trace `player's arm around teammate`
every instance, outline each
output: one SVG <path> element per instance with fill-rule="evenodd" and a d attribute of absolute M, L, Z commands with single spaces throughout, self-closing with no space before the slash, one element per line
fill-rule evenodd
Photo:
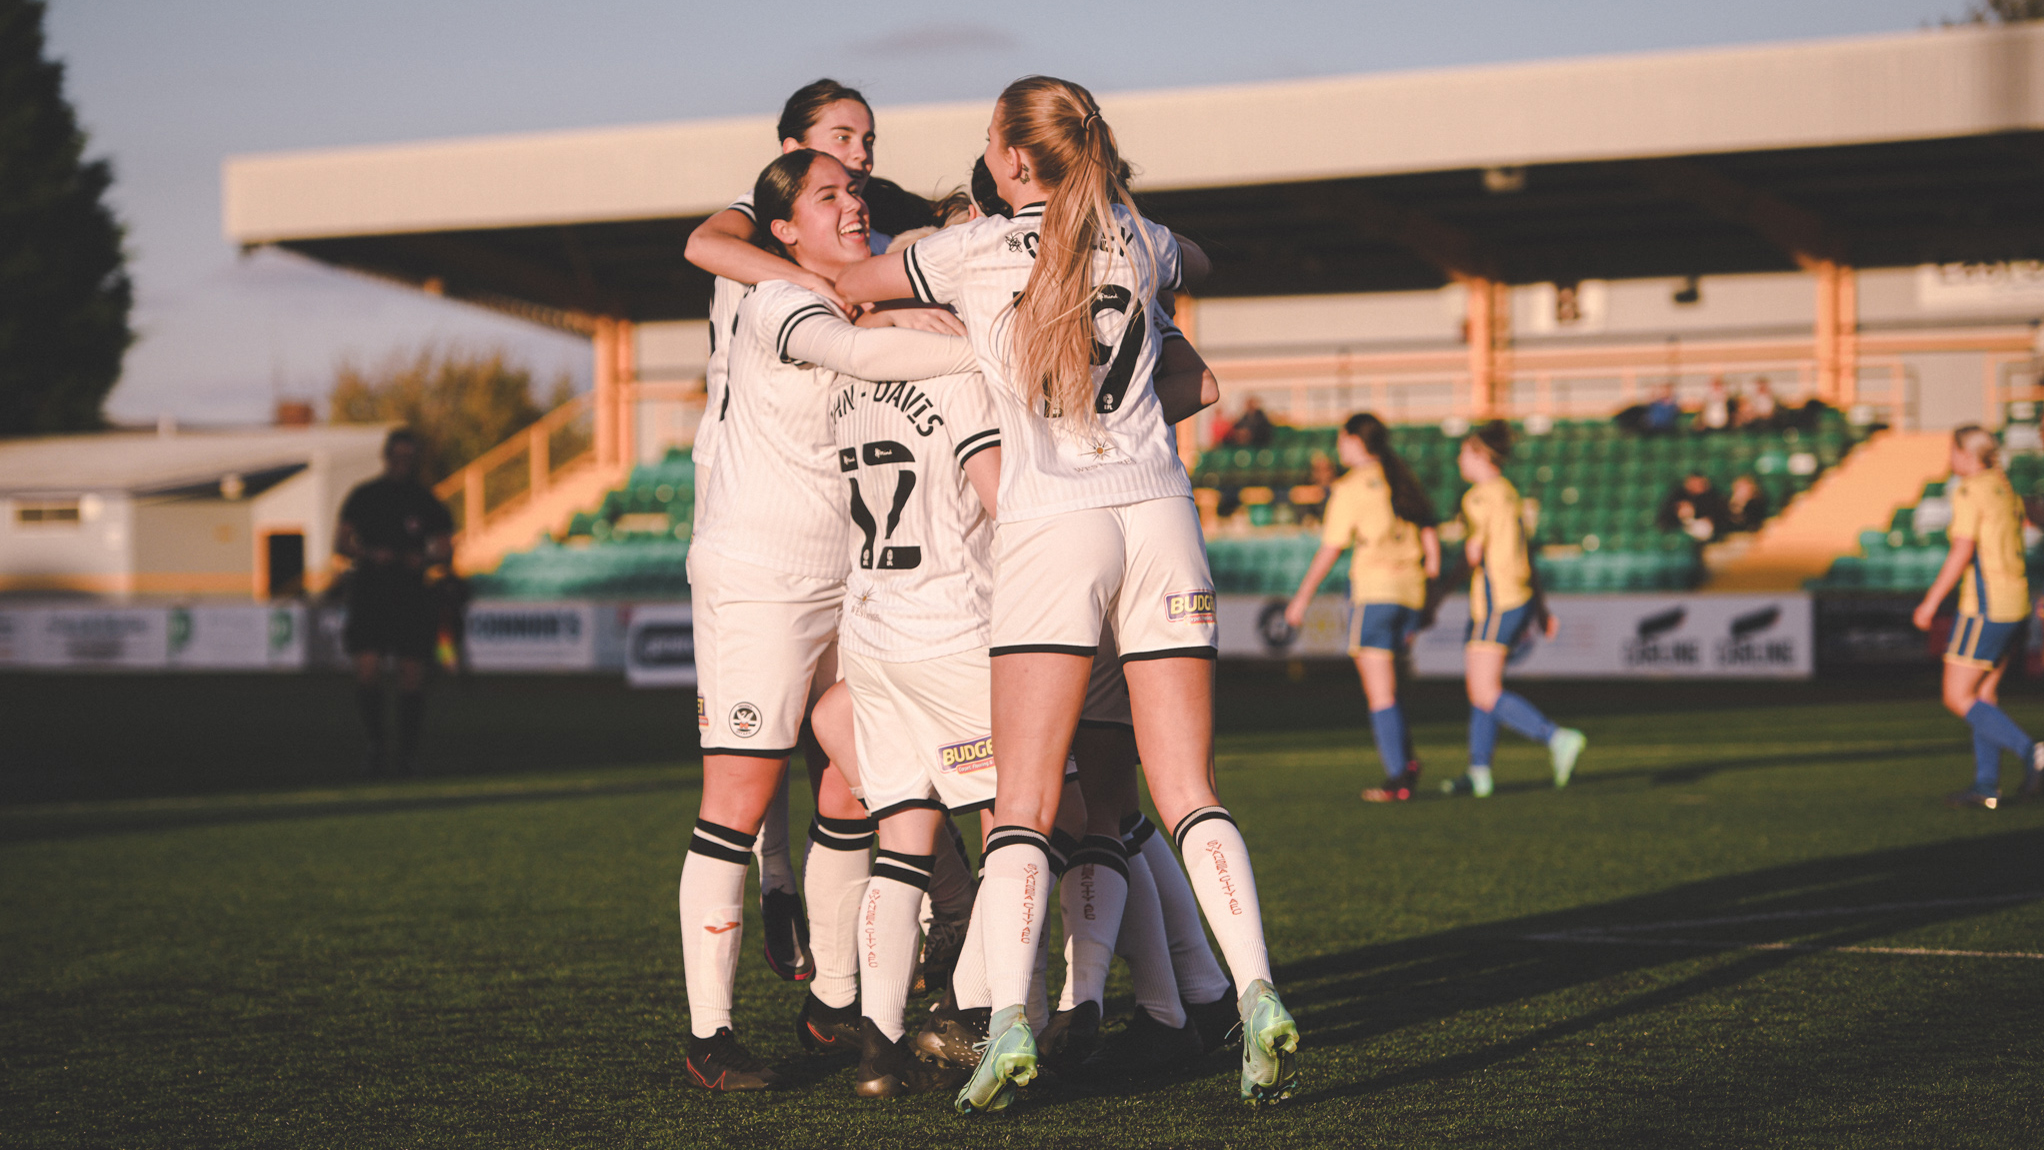
<path fill-rule="evenodd" d="M 1946 796 L 1951 805 L 1993 809 L 1999 805 L 1999 774 L 2002 751 L 2012 752 L 2027 769 L 2020 793 L 2027 799 L 2039 795 L 2044 752 L 1998 705 L 1998 688 L 2031 607 L 2021 535 L 2024 510 L 2003 472 L 1995 465 L 1998 445 L 1992 434 L 1974 424 L 1955 429 L 1950 456 L 1953 478 L 1948 493 L 1953 509 L 1948 557 L 1912 617 L 1918 629 L 1929 630 L 1940 606 L 1955 589 L 1960 592 L 1959 610 L 1944 659 L 1942 702 L 1973 728 L 1976 761 L 1973 787 Z"/>
<path fill-rule="evenodd" d="M 1243 838 L 1215 796 L 1212 773 L 1213 591 L 1187 477 L 1173 450 L 1154 388 L 1157 348 L 1151 316 L 1158 291 L 1181 288 L 1179 244 L 1134 210 L 1110 129 L 1089 92 L 1065 81 L 1033 76 L 1010 85 L 997 102 L 985 157 L 1001 198 L 1018 206 L 1013 220 L 985 219 L 920 240 L 907 251 L 839 278 L 840 291 L 853 301 L 886 298 L 908 286 L 919 299 L 956 306 L 1002 404 L 1004 454 L 993 610 L 993 739 L 1002 774 L 981 893 L 989 929 L 987 964 L 996 1006 L 987 1055 L 957 1102 L 962 1110 L 997 1108 L 1035 1072 L 1036 1048 L 1021 1009 L 1050 894 L 1047 837 L 1062 796 L 1062 773 L 1104 623 L 1110 619 L 1121 646 L 1138 746 L 1159 813 L 1172 824 L 1192 881 L 1235 975 L 1245 1033 L 1242 1095 L 1253 1102 L 1277 1101 L 1295 1090 L 1297 1029 L 1273 990 L 1254 883 Z"/>
<path fill-rule="evenodd" d="M 773 1086 L 778 1077 L 738 1043 L 729 1026 L 741 916 L 738 907 L 754 837 L 782 777 L 819 679 L 827 683 L 844 590 L 846 517 L 838 486 L 838 461 L 829 431 L 828 408 L 837 373 L 910 381 L 966 370 L 973 361 L 965 341 L 916 331 L 857 328 L 822 296 L 787 281 L 768 281 L 741 304 L 731 363 L 733 405 L 709 499 L 688 560 L 696 607 L 699 719 L 705 753 L 702 806 L 682 875 L 680 901 L 691 1015 L 690 1071 L 700 1084 L 720 1090 Z M 764 244 L 827 279 L 869 255 L 867 215 L 844 164 L 816 152 L 800 149 L 769 164 L 754 188 Z"/>
<path fill-rule="evenodd" d="M 1503 421 L 1493 421 L 1463 439 L 1457 465 L 1470 487 L 1461 507 L 1467 531 L 1466 558 L 1471 571 L 1470 632 L 1465 647 L 1465 679 L 1471 710 L 1469 729 L 1470 764 L 1467 776 L 1443 784 L 1448 792 L 1487 797 L 1494 789 L 1490 770 L 1499 724 L 1549 748 L 1555 786 L 1566 786 L 1586 741 L 1579 731 L 1557 726 L 1526 699 L 1503 688 L 1504 671 L 1512 649 L 1540 614 L 1519 494 L 1501 470 L 1512 452 L 1512 431 Z M 1557 633 L 1558 623 L 1550 614 L 1542 625 L 1548 638 Z"/>
<path fill-rule="evenodd" d="M 1439 576 L 1440 553 L 1433 509 L 1417 479 L 1390 447 L 1388 428 L 1373 414 L 1352 415 L 1337 436 L 1337 454 L 1349 472 L 1335 483 L 1329 496 L 1320 547 L 1286 612 L 1286 621 L 1299 628 L 1312 599 L 1343 551 L 1354 548 L 1350 576 L 1352 595 L 1347 645 L 1369 704 L 1373 733 L 1386 778 L 1385 786 L 1364 789 L 1362 798 L 1374 802 L 1410 800 L 1418 783 L 1420 765 L 1411 750 L 1407 724 L 1397 697 L 1397 661 L 1418 629 L 1429 580 Z"/>

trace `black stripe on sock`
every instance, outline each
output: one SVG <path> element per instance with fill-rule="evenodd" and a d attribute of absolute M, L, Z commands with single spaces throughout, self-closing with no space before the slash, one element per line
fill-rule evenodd
<path fill-rule="evenodd" d="M 1124 819 L 1124 835 L 1129 855 L 1133 857 L 1157 831 L 1155 824 L 1151 822 L 1142 813 L 1137 813 L 1132 820 Z"/>
<path fill-rule="evenodd" d="M 1067 869 L 1074 869 L 1085 865 L 1105 866 L 1116 871 L 1126 880 L 1128 876 L 1127 860 L 1119 840 L 1111 837 L 1089 835 L 1082 842 L 1077 850 L 1071 854 Z"/>
<path fill-rule="evenodd" d="M 745 864 L 750 863 L 756 835 L 700 820 L 692 832 L 689 852 L 726 862 Z"/>
<path fill-rule="evenodd" d="M 807 835 L 811 842 L 823 848 L 844 851 L 863 851 L 873 845 L 875 824 L 873 819 L 841 819 L 814 815 Z"/>
<path fill-rule="evenodd" d="M 1048 839 L 1039 832 L 1024 826 L 996 826 L 990 833 L 982 855 L 982 867 L 994 851 L 1009 846 L 1024 845 L 1036 847 L 1048 857 L 1051 853 Z"/>
<path fill-rule="evenodd" d="M 876 878 L 886 878 L 927 892 L 931 879 L 930 871 L 935 861 L 935 855 L 910 855 L 882 849 L 872 867 L 872 875 Z"/>
<path fill-rule="evenodd" d="M 1234 825 L 1235 821 L 1226 809 L 1218 806 L 1204 807 L 1187 816 L 1172 833 L 1175 841 L 1182 854 L 1185 840 L 1191 829 L 1199 823 L 1213 819 L 1222 819 Z"/>

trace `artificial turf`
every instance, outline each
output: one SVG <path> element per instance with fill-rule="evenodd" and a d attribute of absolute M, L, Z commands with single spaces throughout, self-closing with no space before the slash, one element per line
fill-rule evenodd
<path fill-rule="evenodd" d="M 2044 960 L 2003 955 L 2044 952 L 2044 806 L 1961 812 L 1938 801 L 1970 773 L 1966 734 L 1920 679 L 1778 685 L 1526 684 L 1521 691 L 1591 737 L 1573 786 L 1553 791 L 1539 749 L 1505 737 L 1495 797 L 1367 807 L 1354 796 L 1377 770 L 1353 682 L 1335 667 L 1292 679 L 1225 670 L 1219 784 L 1252 846 L 1279 983 L 1304 1032 L 1304 1095 L 1277 1111 L 1253 1114 L 1235 1100 L 1236 1065 L 1226 1054 L 1160 1079 L 1068 1083 L 991 1117 L 958 1118 L 943 1099 L 855 1100 L 848 1062 L 804 1057 L 789 1025 L 804 991 L 766 972 L 750 915 L 736 1019 L 742 1036 L 797 1084 L 765 1095 L 716 1096 L 687 1085 L 681 1066 L 685 1007 L 672 899 L 699 778 L 681 700 L 593 679 L 500 679 L 438 689 L 426 778 L 360 782 L 346 685 L 329 677 L 0 677 L 8 722 L 0 765 L 0 1144 L 28 1146 L 278 1146 L 1079 1147 L 2044 1145 L 2037 1070 L 2044 1047 Z M 1422 684 L 1412 692 L 1416 741 L 1436 778 L 1460 768 L 1462 728 L 1452 685 Z M 1970 956 L 1731 948 L 1775 943 L 1988 952 Z M 2017 683 L 2008 709 L 2044 733 L 2044 699 Z M 1130 1008 L 1127 978 L 1117 970 L 1108 1013 Z"/>

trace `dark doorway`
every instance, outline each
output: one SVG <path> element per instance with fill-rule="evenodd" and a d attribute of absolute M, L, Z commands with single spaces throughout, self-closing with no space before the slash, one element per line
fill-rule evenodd
<path fill-rule="evenodd" d="M 267 597 L 273 599 L 295 597 L 303 594 L 305 586 L 305 541 L 302 533 L 274 533 L 266 536 L 266 549 Z"/>

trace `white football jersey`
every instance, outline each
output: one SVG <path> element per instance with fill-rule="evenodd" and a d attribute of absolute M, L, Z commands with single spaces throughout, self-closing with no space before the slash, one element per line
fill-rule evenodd
<path fill-rule="evenodd" d="M 1026 285 L 1038 246 L 1043 204 L 1018 209 L 1013 219 L 986 216 L 916 240 L 904 253 L 908 277 L 918 300 L 950 305 L 962 318 L 999 412 L 1004 446 L 999 508 L 1003 521 L 1028 519 L 1086 508 L 1124 505 L 1157 498 L 1190 496 L 1190 483 L 1151 383 L 1160 341 L 1157 309 L 1135 304 L 1146 294 L 1180 289 L 1180 252 L 1169 229 L 1141 220 L 1158 263 L 1141 284 L 1127 257 L 1103 247 L 1094 257 L 1095 388 L 1099 430 L 1085 433 L 1072 420 L 1048 418 L 1042 397 L 1025 404 L 1012 385 L 1007 366 L 1012 300 Z M 1130 254 L 1136 261 L 1148 258 L 1133 215 L 1116 206 Z"/>
<path fill-rule="evenodd" d="M 698 470 L 709 468 L 714 460 L 719 430 L 726 414 L 726 389 L 729 349 L 734 338 L 739 304 L 754 287 L 718 276 L 714 278 L 708 319 L 710 348 L 705 371 L 706 405 L 693 442 L 691 457 Z M 757 226 L 753 194 L 748 192 L 735 199 L 726 209 L 741 212 Z M 869 232 L 869 248 L 874 255 L 884 254 L 892 237 Z"/>
<path fill-rule="evenodd" d="M 887 662 L 920 661 L 987 646 L 991 601 L 991 523 L 963 470 L 966 460 L 1002 442 L 996 410 L 977 372 L 913 382 L 870 382 L 842 376 L 830 407 L 843 490 L 853 523 L 840 643 L 847 650 Z"/>
<path fill-rule="evenodd" d="M 768 281 L 751 290 L 738 307 L 729 354 L 716 461 L 702 487 L 692 546 L 799 576 L 843 579 L 847 567 L 846 520 L 829 419 L 829 403 L 838 379 L 834 371 L 784 358 L 787 335 L 800 323 L 825 317 L 844 322 L 844 317 L 814 292 L 785 281 Z"/>

